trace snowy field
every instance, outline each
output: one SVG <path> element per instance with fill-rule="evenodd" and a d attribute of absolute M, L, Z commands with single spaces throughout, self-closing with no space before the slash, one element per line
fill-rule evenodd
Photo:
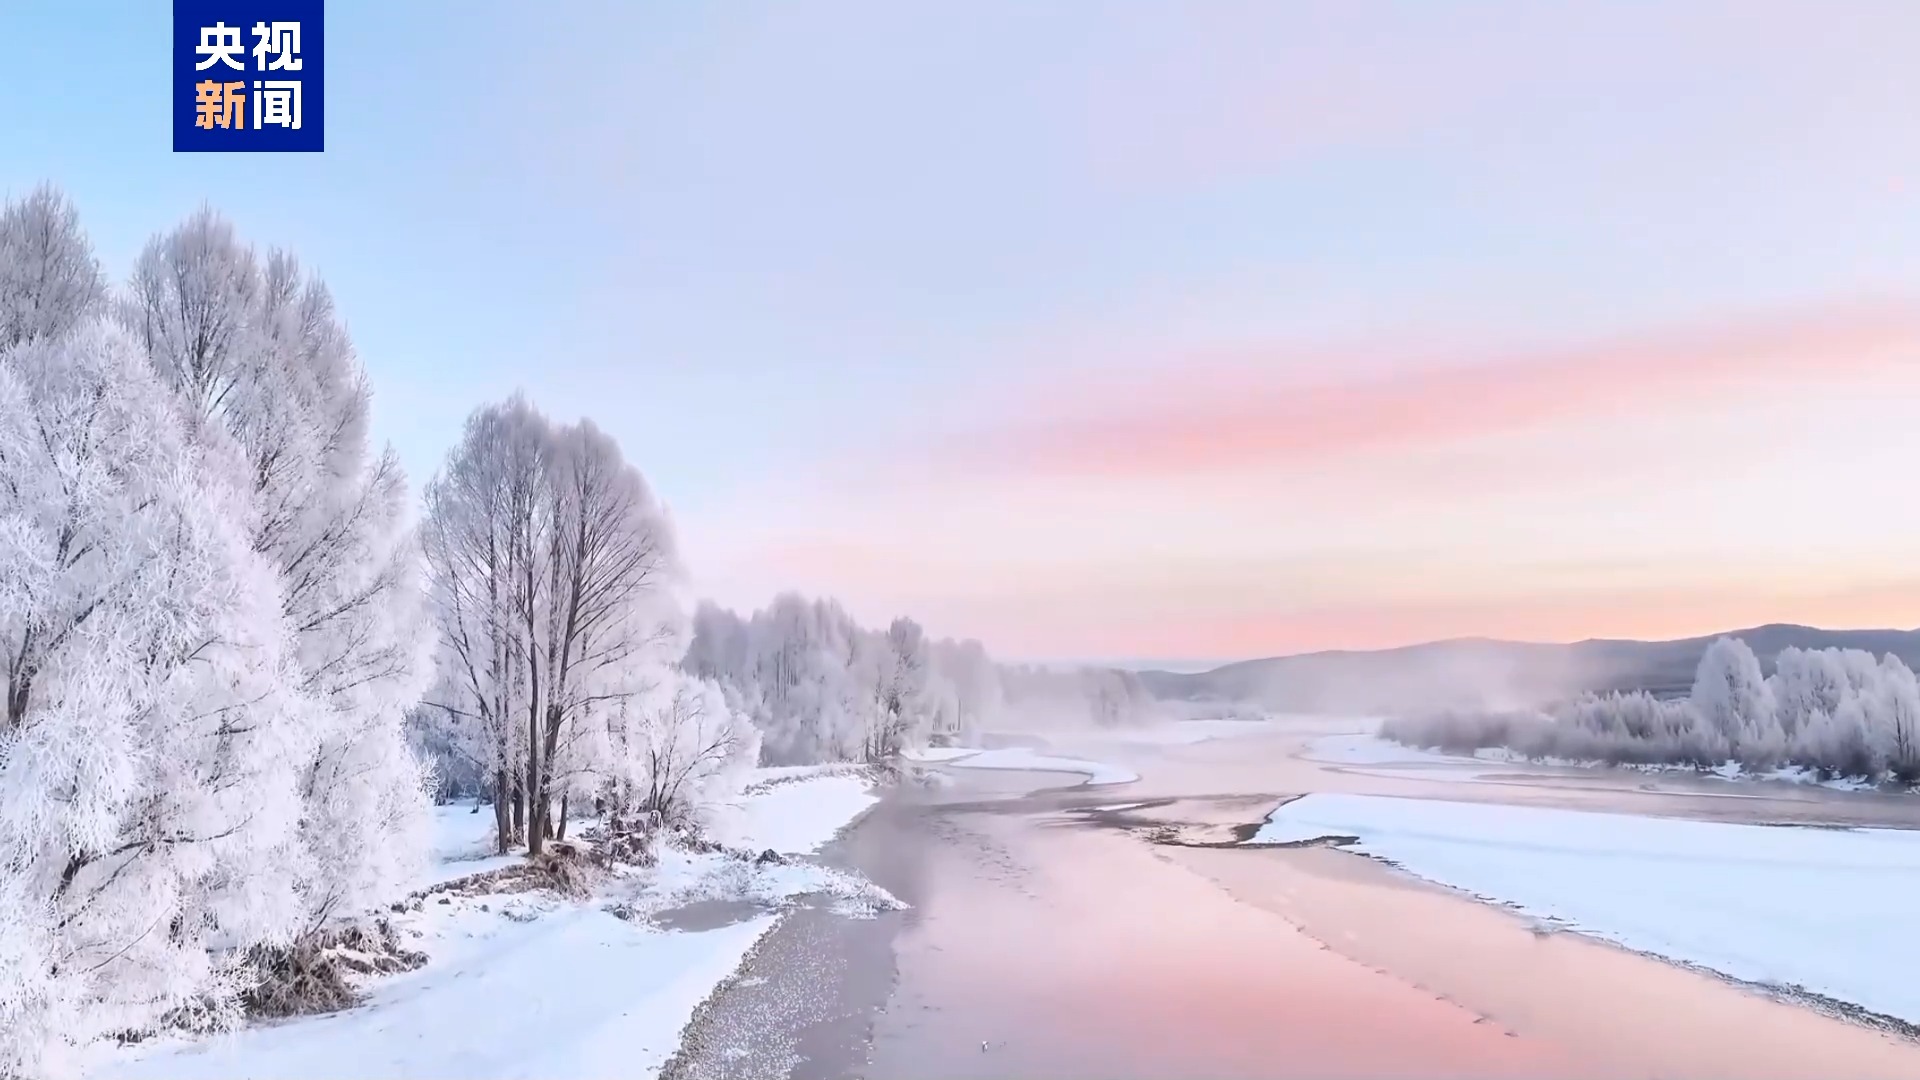
<path fill-rule="evenodd" d="M 423 969 L 372 981 L 366 1004 L 344 1012 L 252 1027 L 231 1035 L 200 1041 L 165 1040 L 128 1050 L 101 1050 L 86 1075 L 121 1080 L 300 1080 L 344 1077 L 457 1077 L 463 1080 L 589 1080 L 617 1076 L 653 1076 L 677 1048 L 679 1034 L 693 1012 L 776 921 L 770 908 L 803 894 L 826 894 L 846 914 L 859 916 L 899 903 L 864 879 L 806 862 L 757 866 L 726 856 L 664 851 L 658 867 L 614 879 L 591 901 L 570 901 L 548 893 L 495 894 L 428 902 L 420 911 L 394 917 L 410 946 L 428 953 Z M 831 775 L 772 785 L 723 809 L 722 843 L 797 854 L 814 851 L 876 800 L 857 776 Z M 502 862 L 500 856 L 471 861 L 490 844 L 491 812 L 464 805 L 438 808 L 435 846 L 439 881 Z M 650 916 L 701 900 L 745 900 L 763 906 L 736 923 L 696 932 L 658 928 Z"/>
<path fill-rule="evenodd" d="M 434 807 L 433 828 L 430 852 L 431 860 L 414 886 L 418 890 L 468 875 L 490 871 L 522 861 L 523 855 L 495 855 L 493 809 L 483 805 L 476 814 L 471 800 Z"/>
<path fill-rule="evenodd" d="M 878 801 L 861 775 L 838 773 L 780 783 L 712 810 L 709 832 L 719 843 L 756 850 L 769 849 L 785 854 L 814 852 L 849 822 Z M 784 770 L 762 769 L 756 773 L 792 776 Z"/>
<path fill-rule="evenodd" d="M 1127 783 L 1139 780 L 1138 774 L 1118 766 L 1084 759 L 1045 755 L 1024 747 L 1012 747 L 976 752 L 963 757 L 955 757 L 943 762 L 947 767 L 1052 772 L 1076 774 L 1084 777 L 1087 785 L 1103 785 Z"/>
<path fill-rule="evenodd" d="M 1573 811 L 1322 793 L 1305 796 L 1277 809 L 1248 844 L 1292 843 L 1328 836 L 1358 836 L 1354 849 L 1390 860 L 1412 874 L 1502 903 L 1575 931 L 1752 982 L 1799 989 L 1920 1024 L 1920 936 L 1905 933 L 1920 886 L 1920 833 L 1897 830 L 1839 830 L 1728 824 Z"/>

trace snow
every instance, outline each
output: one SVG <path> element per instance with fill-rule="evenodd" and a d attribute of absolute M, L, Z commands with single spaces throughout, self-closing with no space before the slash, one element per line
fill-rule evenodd
<path fill-rule="evenodd" d="M 965 747 L 927 747 L 903 750 L 901 756 L 907 760 L 933 763 L 950 761 L 971 756 L 982 752 L 979 748 Z"/>
<path fill-rule="evenodd" d="M 847 770 L 847 766 L 839 763 L 826 764 L 795 765 L 785 766 L 763 766 L 752 769 L 749 775 L 749 786 L 774 782 L 781 782 L 826 775 Z"/>
<path fill-rule="evenodd" d="M 481 804 L 477 811 L 473 802 L 461 801 L 435 807 L 431 835 L 431 857 L 436 862 L 454 862 L 485 857 L 493 853 L 495 845 L 493 807 Z"/>
<path fill-rule="evenodd" d="M 1291 843 L 1329 836 L 1358 836 L 1354 849 L 1389 860 L 1413 873 L 1602 939 L 1746 981 L 1800 989 L 1908 1021 L 1920 1022 L 1920 938 L 1898 932 L 1911 918 L 1911 899 L 1920 889 L 1920 831 L 1773 827 L 1526 807 L 1319 793 L 1305 796 L 1276 809 L 1249 844 Z"/>
<path fill-rule="evenodd" d="M 767 787 L 732 804 L 714 809 L 708 832 L 722 844 L 756 850 L 770 849 L 783 854 L 807 854 L 815 851 L 878 800 L 862 775 L 841 773 Z"/>
<path fill-rule="evenodd" d="M 1746 770 L 1737 762 L 1729 761 L 1711 770 L 1706 774 L 1714 778 L 1733 781 L 1746 780 L 1763 780 L 1812 785 L 1843 791 L 1872 791 L 1881 786 L 1873 780 L 1863 777 L 1821 777 L 1817 771 L 1803 766 L 1786 766 L 1758 772 Z"/>
<path fill-rule="evenodd" d="M 1736 761 L 1728 761 L 1705 771 L 1688 764 L 1642 763 L 1616 764 L 1599 760 L 1584 760 L 1555 757 L 1530 757 L 1505 747 L 1488 747 L 1475 750 L 1474 757 L 1478 761 L 1566 768 L 1595 769 L 1618 769 L 1641 773 L 1696 775 L 1711 779 L 1746 783 L 1755 782 L 1776 782 L 1817 786 L 1833 790 L 1855 792 L 1880 790 L 1893 782 L 1890 777 L 1879 780 L 1860 776 L 1840 777 L 1822 777 L 1818 771 L 1804 766 L 1788 765 L 1766 770 L 1749 770 Z M 1437 760 L 1455 760 L 1442 755 Z"/>
<path fill-rule="evenodd" d="M 200 1044 L 173 1045 L 100 1074 L 131 1080 L 207 1080 L 224 1077 L 330 1080 L 340 1076 L 446 1077 L 542 1080 L 654 1074 L 676 1049 L 680 1029 L 712 987 L 729 975 L 774 919 L 770 914 L 698 934 L 653 931 L 596 908 L 569 908 L 521 924 L 494 915 L 495 931 L 475 941 L 444 940 L 428 967 L 382 984 L 359 1009 L 246 1031 Z"/>
<path fill-rule="evenodd" d="M 722 855 L 690 853 L 670 850 L 661 853 L 660 865 L 653 871 L 638 904 L 629 906 L 642 912 L 659 911 L 695 902 L 741 900 L 772 906 L 794 897 L 810 894 L 824 894 L 836 900 L 836 909 L 849 914 L 869 915 L 877 911 L 896 909 L 905 906 L 887 891 L 856 874 L 813 863 L 795 861 L 761 865 Z"/>
<path fill-rule="evenodd" d="M 966 757 L 945 762 L 949 767 L 1074 773 L 1084 776 L 1087 785 L 1101 785 L 1127 783 L 1139 780 L 1138 774 L 1118 766 L 1082 759 L 1043 755 L 1023 746 L 982 751 Z"/>
<path fill-rule="evenodd" d="M 430 839 L 430 862 L 414 880 L 410 889 L 417 891 L 470 875 L 488 872 L 525 861 L 522 854 L 495 855 L 494 820 L 491 806 L 482 806 L 477 814 L 470 800 L 433 807 Z"/>
<path fill-rule="evenodd" d="M 436 862 L 429 865 L 414 881 L 414 890 L 417 891 L 472 875 L 485 873 L 524 862 L 525 854 L 507 854 L 445 862 Z"/>
<path fill-rule="evenodd" d="M 598 897 L 578 904 L 543 892 L 431 899 L 418 911 L 394 917 L 408 944 L 430 957 L 423 969 L 372 981 L 366 1003 L 349 1011 L 250 1028 L 207 1040 L 162 1039 L 128 1048 L 95 1047 L 87 1075 L 110 1080 L 270 1080 L 371 1076 L 459 1077 L 463 1080 L 562 1080 L 655 1075 L 677 1049 L 679 1034 L 696 1009 L 776 921 L 771 909 L 806 894 L 827 894 L 841 913 L 858 916 L 901 906 L 890 894 L 855 874 L 802 861 L 761 865 L 722 853 L 694 854 L 669 848 L 651 870 L 630 869 L 607 883 Z M 875 801 L 861 776 L 841 774 L 791 780 L 742 797 L 730 806 L 728 844 L 796 853 L 812 851 Z M 435 812 L 434 847 L 443 876 L 458 877 L 495 858 L 471 859 L 490 836 L 491 814 L 458 804 Z M 658 928 L 653 918 L 679 906 L 701 900 L 745 900 L 761 909 L 729 925 L 693 932 Z"/>

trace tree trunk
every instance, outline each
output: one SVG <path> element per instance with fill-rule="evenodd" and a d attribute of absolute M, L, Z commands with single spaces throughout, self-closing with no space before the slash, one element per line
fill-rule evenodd
<path fill-rule="evenodd" d="M 510 815 L 510 799 L 508 793 L 508 781 L 504 768 L 496 771 L 494 782 L 494 812 L 498 854 L 507 854 L 511 846 L 512 826 Z"/>
<path fill-rule="evenodd" d="M 547 779 L 542 768 L 541 735 L 537 712 L 530 703 L 528 715 L 528 754 L 526 786 L 529 805 L 529 818 L 527 836 L 530 855 L 538 856 L 542 852 L 547 830 L 546 809 Z"/>
<path fill-rule="evenodd" d="M 516 841 L 525 836 L 524 829 L 526 821 L 526 804 L 524 784 L 517 778 L 513 781 L 511 810 L 513 835 Z"/>
<path fill-rule="evenodd" d="M 547 818 L 545 800 L 537 795 L 529 793 L 529 818 L 526 836 L 529 855 L 538 856 L 543 852 L 545 840 L 550 836 L 550 823 Z"/>
<path fill-rule="evenodd" d="M 554 839 L 555 828 L 552 818 L 552 763 L 557 756 L 559 734 L 564 715 L 557 705 L 549 704 L 546 711 L 544 731 L 537 727 L 530 728 L 542 766 L 538 774 L 538 782 L 534 787 L 541 820 L 540 836 L 544 839 Z M 564 685 L 563 680 L 554 680 L 552 684 L 555 690 Z"/>
<path fill-rule="evenodd" d="M 560 801 L 555 840 L 564 840 L 566 832 L 568 815 L 569 799 L 567 794 L 563 793 Z"/>

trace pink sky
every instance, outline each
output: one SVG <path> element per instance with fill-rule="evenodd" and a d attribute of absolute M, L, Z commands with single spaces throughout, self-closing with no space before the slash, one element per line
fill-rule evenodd
<path fill-rule="evenodd" d="M 1920 627 L 1920 126 L 1911 121 L 1920 93 L 1920 9 L 1904 0 L 1679 0 L 1666 4 L 1220 5 L 1199 13 L 1124 4 L 1095 26 L 1033 15 L 993 29 L 950 12 L 916 27 L 951 47 L 885 62 L 945 88 L 900 149 L 943 161 L 941 176 L 903 175 L 901 209 L 861 311 L 841 325 L 882 336 L 871 356 L 903 379 L 881 396 L 850 391 L 848 411 L 799 413 L 842 436 L 743 486 L 724 504 L 686 518 L 703 583 L 722 600 L 751 605 L 782 586 L 842 596 L 862 618 L 914 613 L 937 633 L 978 636 L 1005 656 L 1214 659 L 1480 635 L 1535 639 L 1684 636 L 1768 622 Z M 866 161 L 874 148 L 833 140 L 831 152 Z M 890 323 L 902 303 L 925 316 L 905 328 Z M 873 24 L 888 42 L 917 19 Z M 824 175 L 854 167 L 800 155 Z"/>
<path fill-rule="evenodd" d="M 736 551 L 776 581 L 844 596 L 862 613 L 896 608 L 1027 656 L 1228 658 L 1325 648 L 1369 648 L 1466 634 L 1557 641 L 1591 636 L 1678 637 L 1779 620 L 1831 626 L 1920 626 L 1920 501 L 1912 496 L 1920 454 L 1920 305 L 1868 297 L 1643 328 L 1533 349 L 1410 349 L 1204 348 L 1132 364 L 1126 376 L 1051 375 L 993 387 L 998 405 L 962 402 L 950 427 L 872 460 L 836 462 L 816 484 L 790 485 L 810 524 Z"/>

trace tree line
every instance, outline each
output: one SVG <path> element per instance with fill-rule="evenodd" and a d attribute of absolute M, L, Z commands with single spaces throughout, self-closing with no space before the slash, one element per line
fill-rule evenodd
<path fill-rule="evenodd" d="M 1409 745 L 1460 752 L 1503 746 L 1533 758 L 1714 768 L 1733 762 L 1752 772 L 1795 766 L 1828 777 L 1853 777 L 1909 783 L 1920 781 L 1920 681 L 1900 658 L 1852 649 L 1784 649 L 1768 676 L 1751 648 L 1738 638 L 1721 638 L 1705 651 L 1688 696 L 1664 700 L 1643 692 L 1591 695 L 1547 709 L 1504 712 L 1446 712 L 1389 720 L 1381 729 L 1384 736 Z"/>
<path fill-rule="evenodd" d="M 719 682 L 733 708 L 752 719 L 763 735 L 764 755 L 771 764 L 879 760 L 906 748 L 937 742 L 969 745 L 983 729 L 1081 725 L 1114 726 L 1143 722 L 1157 715 L 1159 707 L 1133 673 L 1109 669 L 998 665 L 977 641 L 932 640 L 912 618 L 896 618 L 883 631 L 863 628 L 836 602 L 786 594 L 747 617 L 706 603 L 694 615 L 694 634 L 684 662 L 689 672 Z"/>

